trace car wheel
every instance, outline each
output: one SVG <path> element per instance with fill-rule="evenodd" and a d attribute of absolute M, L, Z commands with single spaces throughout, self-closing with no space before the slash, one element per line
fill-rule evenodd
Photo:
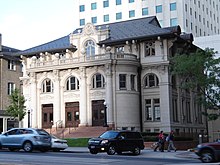
<path fill-rule="evenodd" d="M 24 143 L 23 146 L 23 150 L 26 152 L 32 152 L 33 148 L 33 146 L 31 142 L 28 141 Z"/>
<path fill-rule="evenodd" d="M 108 155 L 114 155 L 116 152 L 115 147 L 112 145 L 108 147 L 107 152 Z"/>
<path fill-rule="evenodd" d="M 132 152 L 133 152 L 134 155 L 140 155 L 140 148 L 139 147 L 135 147 Z"/>
<path fill-rule="evenodd" d="M 98 152 L 94 150 L 90 150 L 90 153 L 93 154 L 97 154 Z"/>
<path fill-rule="evenodd" d="M 203 152 L 202 150 L 201 157 L 201 161 L 204 163 L 209 163 L 214 162 L 214 156 L 212 151 L 210 150 L 204 150 Z"/>

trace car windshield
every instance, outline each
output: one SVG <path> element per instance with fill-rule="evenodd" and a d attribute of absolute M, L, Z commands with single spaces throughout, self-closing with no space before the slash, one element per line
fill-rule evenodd
<path fill-rule="evenodd" d="M 117 132 L 110 131 L 106 132 L 101 135 L 100 134 L 100 138 L 108 139 L 115 138 L 116 138 L 119 133 Z"/>
<path fill-rule="evenodd" d="M 39 135 L 49 135 L 49 133 L 42 129 L 38 129 L 35 131 L 37 131 Z"/>

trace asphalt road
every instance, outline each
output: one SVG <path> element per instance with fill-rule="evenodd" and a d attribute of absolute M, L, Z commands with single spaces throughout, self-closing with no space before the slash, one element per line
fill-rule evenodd
<path fill-rule="evenodd" d="M 24 151 L 14 152 L 7 151 L 3 150 L 5 151 L 0 151 L 0 164 L 3 165 L 59 165 L 100 165 L 98 164 L 105 165 L 178 165 L 183 165 L 187 164 L 188 165 L 201 164 L 201 163 L 198 159 L 188 158 L 178 158 L 169 157 L 171 158 L 161 157 L 153 158 L 142 156 L 144 155 L 134 156 L 129 154 L 117 155 L 107 155 L 106 153 L 102 153 L 95 155 L 94 155 L 87 153 L 76 153 L 54 152 L 49 152 L 43 153 L 36 151 L 35 151 L 31 153 L 22 152 Z M 157 153 L 155 154 L 159 154 L 161 153 Z"/>

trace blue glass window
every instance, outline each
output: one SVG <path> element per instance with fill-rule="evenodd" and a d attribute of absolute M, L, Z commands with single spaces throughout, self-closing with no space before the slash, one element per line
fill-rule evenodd
<path fill-rule="evenodd" d="M 97 17 L 93 17 L 92 16 L 91 21 L 93 24 L 97 23 Z"/>
<path fill-rule="evenodd" d="M 142 16 L 148 15 L 148 8 L 142 8 Z"/>
<path fill-rule="evenodd" d="M 108 15 L 104 15 L 104 22 L 108 22 L 109 20 L 109 15 L 107 14 Z"/>
<path fill-rule="evenodd" d="M 85 10 L 85 5 L 80 5 L 79 8 L 80 12 L 86 11 Z"/>
<path fill-rule="evenodd" d="M 80 26 L 86 25 L 85 24 L 85 19 L 80 19 Z"/>
<path fill-rule="evenodd" d="M 129 3 L 133 3 L 135 1 L 133 0 L 129 0 Z"/>
<path fill-rule="evenodd" d="M 162 5 L 158 5 L 160 6 L 156 6 L 156 13 L 162 13 Z"/>
<path fill-rule="evenodd" d="M 118 13 L 116 13 L 116 20 L 118 20 L 122 19 L 122 13 L 120 12 Z"/>
<path fill-rule="evenodd" d="M 170 3 L 170 11 L 175 11 L 176 9 L 176 3 Z"/>
<path fill-rule="evenodd" d="M 177 26 L 177 18 L 173 18 L 171 19 L 170 20 L 170 26 Z"/>
<path fill-rule="evenodd" d="M 135 17 L 135 10 L 131 10 L 130 12 L 129 10 L 129 18 L 134 17 Z"/>
<path fill-rule="evenodd" d="M 97 3 L 91 3 L 91 10 L 93 10 L 97 9 Z"/>
<path fill-rule="evenodd" d="M 106 8 L 104 7 L 109 7 L 109 0 L 105 0 L 104 2 L 103 0 L 103 7 Z"/>
<path fill-rule="evenodd" d="M 121 0 L 116 0 L 116 5 L 121 5 Z"/>

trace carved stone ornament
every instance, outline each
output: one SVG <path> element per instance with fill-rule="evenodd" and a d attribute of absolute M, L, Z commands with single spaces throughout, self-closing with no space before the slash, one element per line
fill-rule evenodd
<path fill-rule="evenodd" d="M 91 23 L 87 23 L 84 28 L 83 31 L 85 35 L 90 35 L 94 34 L 94 30 L 95 30 L 93 25 Z"/>

